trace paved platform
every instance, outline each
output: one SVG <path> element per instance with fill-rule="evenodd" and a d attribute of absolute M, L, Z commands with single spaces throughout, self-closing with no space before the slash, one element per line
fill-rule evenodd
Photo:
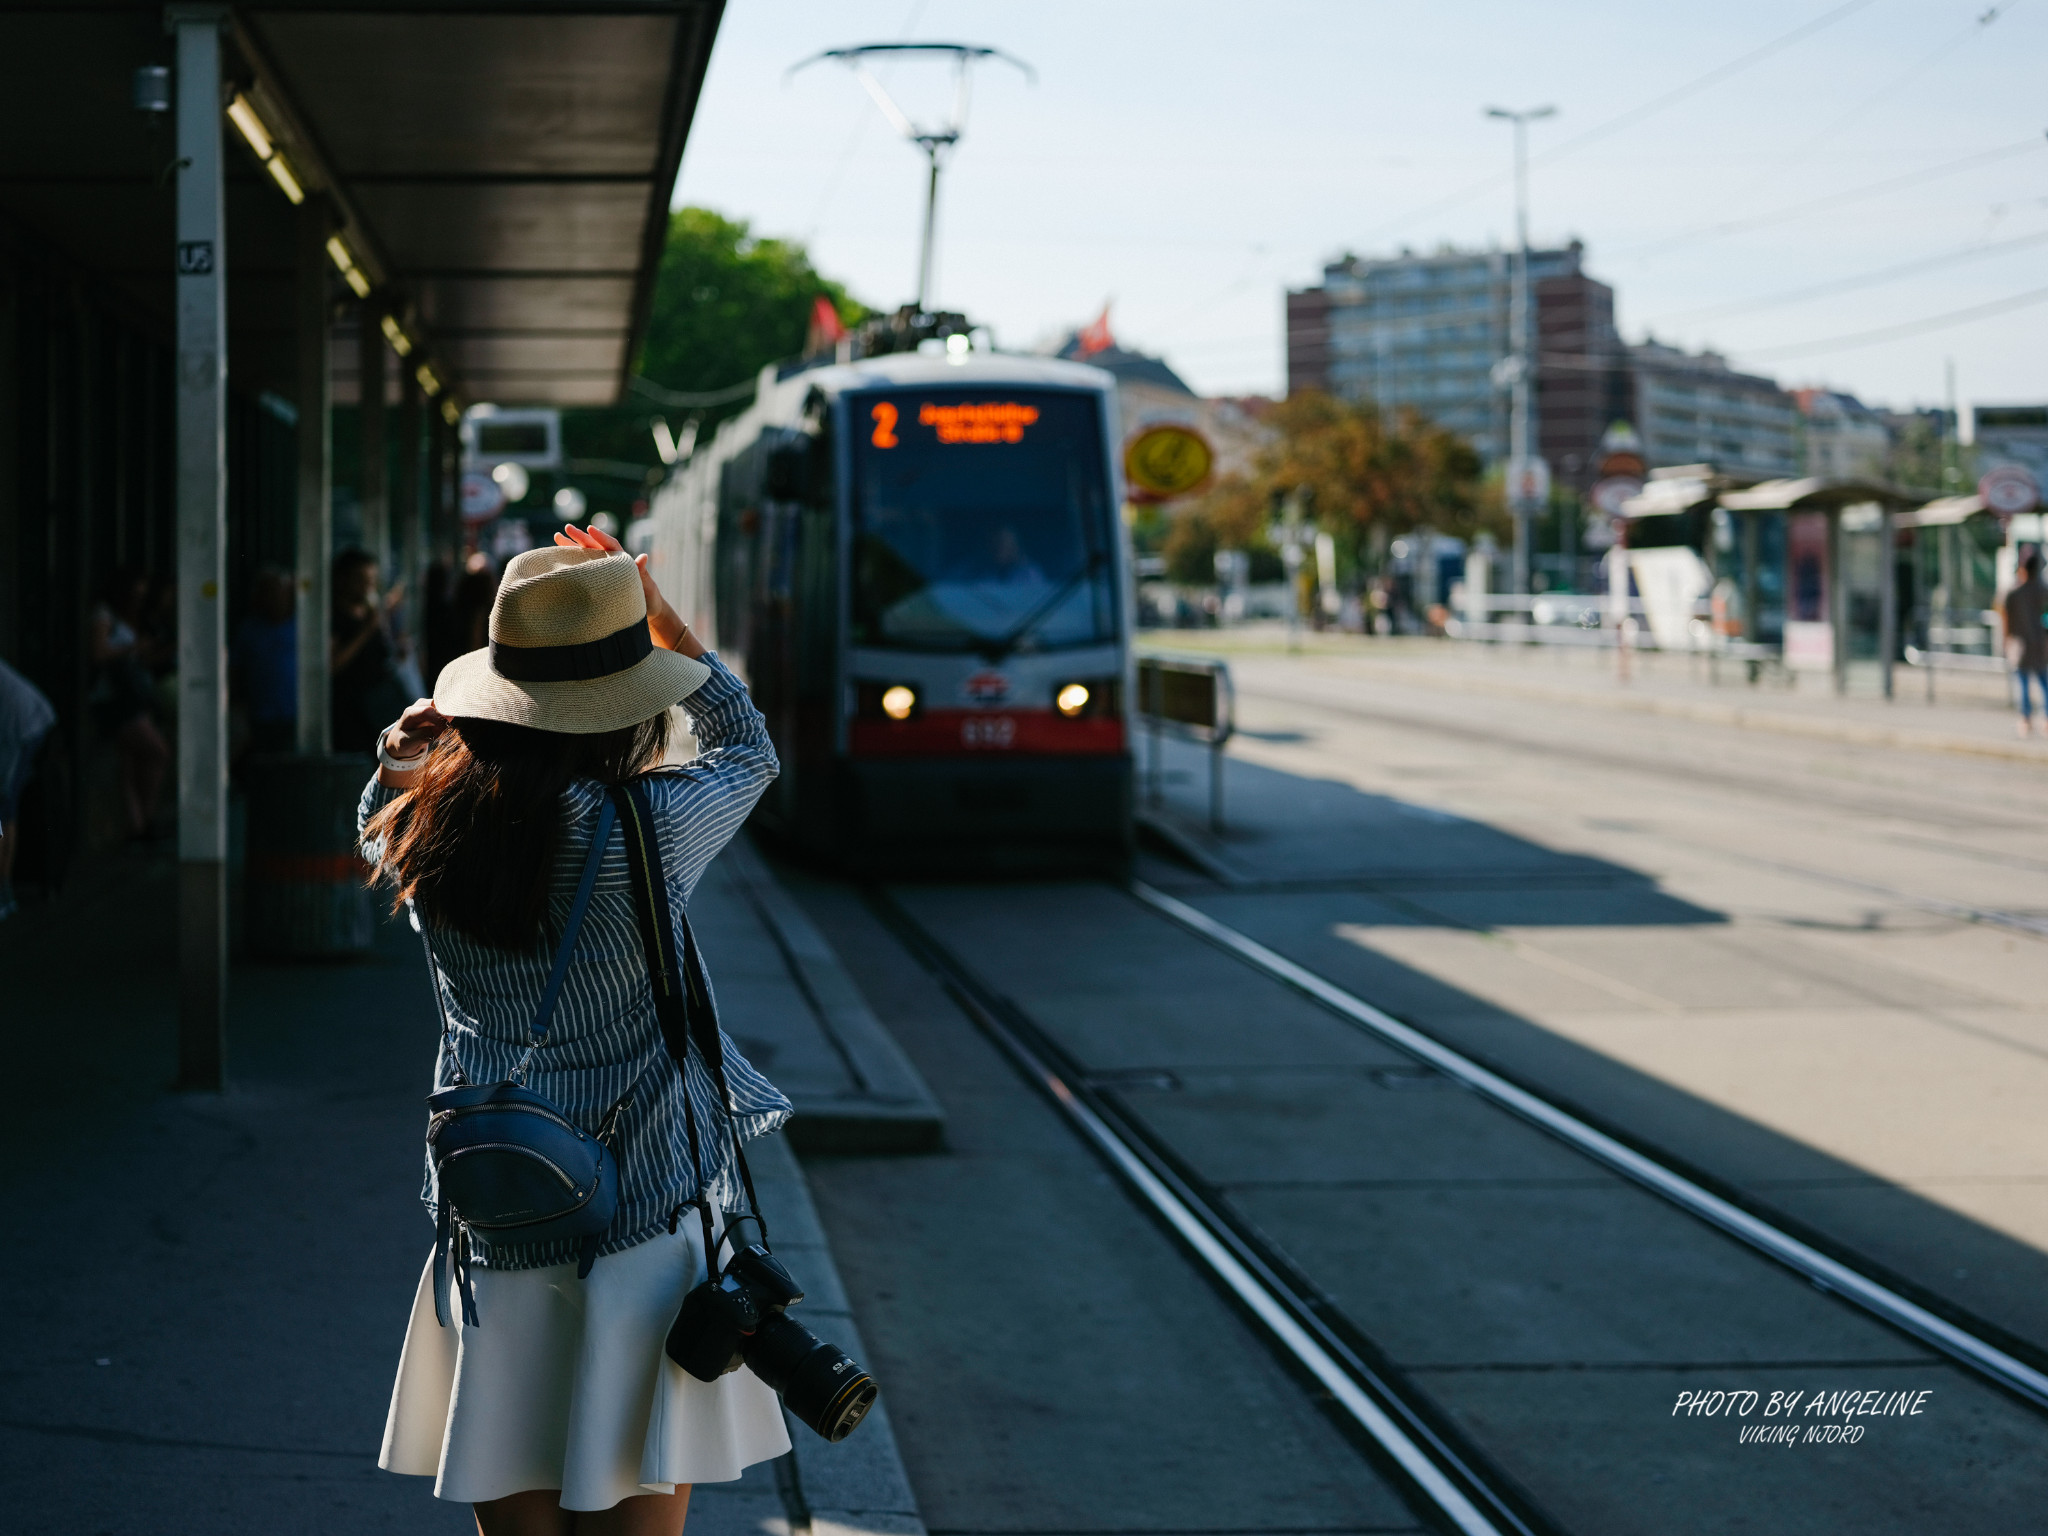
<path fill-rule="evenodd" d="M 422 1112 L 437 1026 L 412 933 L 387 923 L 367 959 L 345 965 L 237 965 L 231 995 L 228 1093 L 172 1095 L 175 868 L 163 854 L 123 854 L 88 871 L 63 899 L 0 925 L 0 1047 L 8 1058 L 9 1114 L 0 1124 L 0 1187 L 17 1226 L 19 1254 L 0 1280 L 0 1308 L 12 1346 L 0 1371 L 0 1528 L 27 1536 L 158 1536 L 164 1532 L 455 1533 L 474 1530 L 467 1507 L 436 1502 L 424 1480 L 395 1478 L 374 1468 L 399 1342 L 431 1231 L 417 1202 Z M 923 1536 L 884 1407 L 836 1448 L 794 1426 L 794 1455 L 693 1495 L 691 1536 Z M 693 904 L 729 1028 L 777 1078 L 784 1063 L 803 1103 L 841 1080 L 813 1071 L 821 1026 L 807 990 L 833 985 L 830 949 L 806 953 L 801 973 L 784 959 L 789 940 L 736 895 L 723 860 Z M 757 1144 L 756 1166 L 780 1247 L 812 1295 L 798 1313 L 813 1330 L 867 1359 L 795 1157 L 781 1136 Z"/>
<path fill-rule="evenodd" d="M 793 901 L 743 834 L 715 861 L 693 903 L 692 921 L 710 953 L 720 958 L 716 981 L 731 1031 L 752 1060 L 790 1095 L 797 1111 L 786 1133 L 798 1152 L 909 1153 L 935 1150 L 943 1144 L 945 1115 L 916 1068 L 875 1016 L 808 915 Z"/>
<path fill-rule="evenodd" d="M 1290 644 L 1283 625 L 1263 624 L 1228 630 L 1151 631 L 1141 638 L 1141 646 L 1262 662 L 1294 658 L 1328 674 L 1373 684 L 1426 689 L 1461 699 L 1479 716 L 1498 698 L 1670 718 L 1825 741 L 1991 757 L 2048 766 L 2048 738 L 2018 738 L 2010 682 L 2003 676 L 1939 671 L 1930 686 L 1926 671 L 1899 666 L 1892 701 L 1881 698 L 1876 662 L 1853 663 L 1846 695 L 1835 694 L 1830 675 L 1769 670 L 1752 683 L 1744 664 L 1703 655 L 1633 651 L 1623 678 L 1613 650 L 1537 644 L 1520 645 L 1306 633 Z"/>

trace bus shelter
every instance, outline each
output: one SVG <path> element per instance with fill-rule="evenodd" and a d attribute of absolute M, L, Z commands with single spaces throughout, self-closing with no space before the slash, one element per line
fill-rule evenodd
<path fill-rule="evenodd" d="M 1885 697 L 1893 695 L 1895 661 L 1900 654 L 1902 609 L 1898 559 L 1900 514 L 1923 503 L 1925 496 L 1886 482 L 1857 478 L 1807 477 L 1762 482 L 1744 489 L 1722 491 L 1715 497 L 1717 563 L 1740 591 L 1745 639 L 1766 644 L 1775 639 L 1787 670 L 1830 674 L 1837 693 L 1846 691 L 1851 660 L 1876 660 Z"/>
<path fill-rule="evenodd" d="M 2013 560 L 2007 555 L 2008 523 L 1987 507 L 1979 495 L 1942 497 L 1899 516 L 1903 563 L 1911 585 L 1912 643 L 1923 665 L 1953 664 L 1964 670 L 1975 670 L 1973 660 L 1997 667 L 1999 623 L 1994 609 L 1999 592 L 2010 582 Z"/>

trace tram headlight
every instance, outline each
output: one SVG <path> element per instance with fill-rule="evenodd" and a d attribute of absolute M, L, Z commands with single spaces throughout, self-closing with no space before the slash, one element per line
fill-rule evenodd
<path fill-rule="evenodd" d="M 1061 714 L 1069 718 L 1078 718 L 1086 710 L 1091 698 L 1091 691 L 1084 683 L 1070 682 L 1060 687 L 1055 696 L 1055 706 Z"/>
<path fill-rule="evenodd" d="M 880 704 L 882 712 L 890 719 L 900 721 L 909 719 L 915 710 L 918 698 L 912 688 L 901 684 L 888 687 L 881 693 Z"/>

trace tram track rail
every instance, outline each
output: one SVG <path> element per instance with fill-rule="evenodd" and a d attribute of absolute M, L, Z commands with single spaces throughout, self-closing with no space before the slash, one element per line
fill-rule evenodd
<path fill-rule="evenodd" d="M 1267 1337 L 1293 1371 L 1325 1393 L 1339 1422 L 1436 1522 L 1464 1536 L 1565 1536 L 1562 1528 L 1416 1390 L 1342 1311 L 1224 1204 L 1173 1151 L 1123 1110 L 1090 1073 L 1014 1002 L 988 982 L 884 889 L 871 885 L 865 895 L 876 915 L 1029 1084 L 1040 1092 L 1231 1300 Z"/>
<path fill-rule="evenodd" d="M 1717 1192 L 1665 1160 L 1624 1141 L 1546 1097 L 1489 1068 L 1429 1032 L 1417 1028 L 1184 901 L 1135 880 L 1127 888 L 1139 903 L 1386 1043 L 1406 1053 L 1597 1162 L 1943 1354 L 2036 1409 L 2048 1413 L 2048 1374 L 1988 1337 L 1903 1294 L 1901 1289 L 1830 1253 Z"/>
<path fill-rule="evenodd" d="M 869 886 L 866 900 L 879 919 L 1030 1085 L 1037 1089 L 1304 1382 L 1327 1395 L 1326 1407 L 1372 1460 L 1395 1478 L 1414 1505 L 1460 1536 L 1562 1536 L 1563 1529 L 1513 1477 L 1451 1421 L 1350 1316 L 1252 1226 L 1167 1143 L 1118 1101 L 1128 1073 L 1094 1073 L 881 886 Z M 1652 1194 L 1941 1355 L 2035 1412 L 2048 1413 L 2048 1370 L 2021 1356 L 2039 1351 L 1917 1289 L 1774 1213 L 1751 1208 L 1737 1191 L 1710 1187 L 1716 1182 L 1511 1078 L 1173 895 L 1136 880 L 1118 886 L 1140 906 Z"/>

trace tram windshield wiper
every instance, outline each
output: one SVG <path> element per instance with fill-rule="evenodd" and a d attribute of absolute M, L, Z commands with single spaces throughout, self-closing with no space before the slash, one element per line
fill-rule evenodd
<path fill-rule="evenodd" d="M 1057 586 L 1004 635 L 976 646 L 978 653 L 992 665 L 999 663 L 1013 653 L 1038 625 L 1042 622 L 1084 582 L 1096 575 L 1107 562 L 1103 554 L 1097 551 L 1089 557 L 1088 561 Z"/>

